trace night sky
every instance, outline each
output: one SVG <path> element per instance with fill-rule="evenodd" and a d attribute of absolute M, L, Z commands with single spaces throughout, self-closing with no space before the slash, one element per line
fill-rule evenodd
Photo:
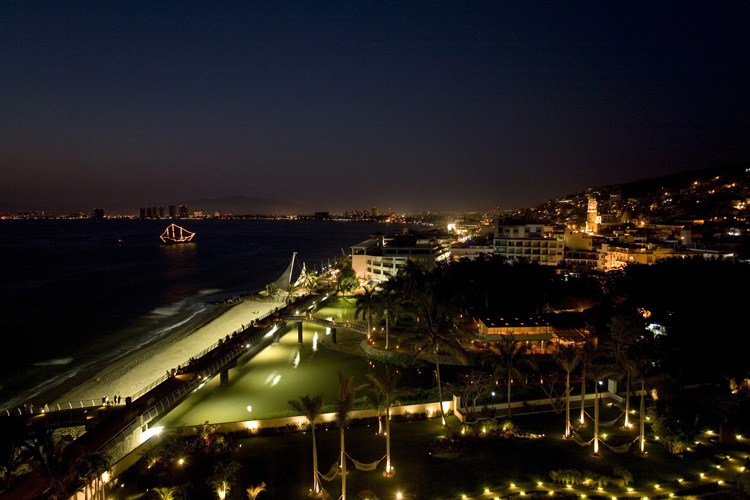
<path fill-rule="evenodd" d="M 746 2 L 530 2 L 524 1 L 374 2 L 173 2 L 4 0 L 0 5 L 0 208 L 89 211 L 96 206 L 140 206 L 237 195 L 285 200 L 332 212 L 377 206 L 381 210 L 480 210 L 526 206 L 600 185 L 750 160 L 750 4 Z"/>

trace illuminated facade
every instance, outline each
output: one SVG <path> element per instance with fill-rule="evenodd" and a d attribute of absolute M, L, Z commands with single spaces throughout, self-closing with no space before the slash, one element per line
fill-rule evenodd
<path fill-rule="evenodd" d="M 447 260 L 450 256 L 451 248 L 449 237 L 433 233 L 411 233 L 405 230 L 402 234 L 395 235 L 373 234 L 370 239 L 352 247 L 352 266 L 356 273 L 358 278 L 368 281 L 384 281 L 395 275 L 406 266 L 408 260 L 418 264 L 428 271 L 433 269 L 437 263 Z"/>
<path fill-rule="evenodd" d="M 652 245 L 644 246 L 619 243 L 621 244 L 602 244 L 599 250 L 599 269 L 606 271 L 620 269 L 630 264 L 640 264 L 651 265 L 660 260 L 677 257 L 686 257 L 686 253 L 677 253 L 670 247 L 656 247 Z"/>
<path fill-rule="evenodd" d="M 503 256 L 511 261 L 525 260 L 531 262 L 536 262 L 542 265 L 558 265 L 563 259 L 564 248 L 563 233 L 554 232 L 551 227 L 540 224 L 505 224 L 499 220 L 495 230 L 494 253 Z"/>
<path fill-rule="evenodd" d="M 586 232 L 593 233 L 597 232 L 599 223 L 600 223 L 601 219 L 598 214 L 598 204 L 596 199 L 591 196 L 588 200 L 587 216 L 586 225 Z"/>

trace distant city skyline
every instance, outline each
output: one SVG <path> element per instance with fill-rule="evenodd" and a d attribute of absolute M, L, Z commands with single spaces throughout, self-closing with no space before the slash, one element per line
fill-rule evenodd
<path fill-rule="evenodd" d="M 343 4 L 337 2 L 227 3 L 165 2 L 143 4 L 7 2 L 0 5 L 0 54 L 4 69 L 0 84 L 0 210 L 88 211 L 101 206 L 109 213 L 136 212 L 141 206 L 189 203 L 193 200 L 248 196 L 315 212 L 378 208 L 395 212 L 510 209 L 525 207 L 597 186 L 750 160 L 749 38 L 750 8 L 746 3 L 665 2 L 607 3 L 390 2 Z"/>

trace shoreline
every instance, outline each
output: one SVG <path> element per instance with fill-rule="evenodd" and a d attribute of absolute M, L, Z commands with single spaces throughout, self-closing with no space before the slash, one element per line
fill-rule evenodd
<path fill-rule="evenodd" d="M 105 396 L 112 398 L 117 395 L 121 397 L 123 401 L 158 379 L 171 369 L 188 360 L 221 339 L 284 304 L 277 302 L 272 302 L 256 294 L 251 294 L 238 301 L 233 299 L 218 303 L 213 310 L 195 322 L 185 325 L 166 337 L 115 360 L 104 368 L 98 367 L 78 374 L 56 387 L 44 392 L 36 399 L 51 402 L 55 404 L 91 400 L 98 401 Z"/>

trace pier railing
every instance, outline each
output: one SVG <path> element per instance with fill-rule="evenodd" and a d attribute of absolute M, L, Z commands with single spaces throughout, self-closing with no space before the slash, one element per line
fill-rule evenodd
<path fill-rule="evenodd" d="M 12 409 L 4 409 L 0 410 L 0 416 L 31 415 L 59 411 L 89 408 L 104 406 L 108 404 L 113 404 L 113 400 L 102 401 L 97 399 L 83 400 L 43 405 L 39 406 L 30 404 L 25 406 Z M 170 369 L 163 375 L 131 395 L 131 400 L 133 401 L 147 393 L 168 379 L 172 374 Z M 208 347 L 178 365 L 180 367 L 188 366 L 191 360 L 195 359 L 199 359 L 215 349 L 224 341 L 224 338 L 213 343 Z M 251 323 L 243 324 L 240 329 L 236 330 L 229 335 L 239 334 L 245 332 L 248 328 L 252 328 L 253 324 L 266 319 L 278 311 L 273 309 L 258 317 Z M 301 305 L 307 306 L 306 302 L 310 300 L 310 296 L 300 297 Z"/>

